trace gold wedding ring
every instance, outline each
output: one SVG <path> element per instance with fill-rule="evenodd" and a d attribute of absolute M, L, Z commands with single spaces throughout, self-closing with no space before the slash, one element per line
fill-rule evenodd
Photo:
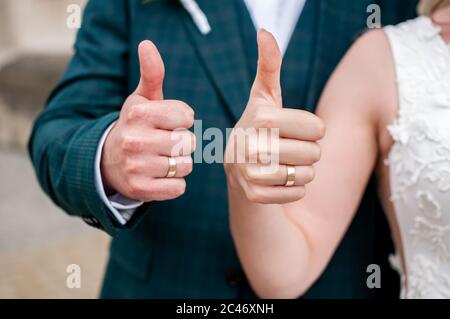
<path fill-rule="evenodd" d="M 177 162 L 176 158 L 170 157 L 168 159 L 169 165 L 168 172 L 166 176 L 166 178 L 171 178 L 175 177 L 177 169 Z"/>
<path fill-rule="evenodd" d="M 287 187 L 291 187 L 295 185 L 296 174 L 296 170 L 295 166 L 287 165 L 287 177 L 285 185 Z"/>

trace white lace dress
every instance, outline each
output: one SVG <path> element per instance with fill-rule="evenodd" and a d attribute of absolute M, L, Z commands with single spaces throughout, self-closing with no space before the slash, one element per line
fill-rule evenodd
<path fill-rule="evenodd" d="M 395 142 L 388 158 L 391 192 L 402 243 L 402 252 L 397 252 L 401 258 L 393 257 L 391 261 L 397 266 L 402 278 L 402 298 L 450 298 L 450 45 L 446 44 L 440 34 L 440 30 L 428 17 L 421 17 L 398 25 L 385 28 L 393 52 L 396 68 L 399 97 L 399 109 L 397 121 L 388 128 Z"/>

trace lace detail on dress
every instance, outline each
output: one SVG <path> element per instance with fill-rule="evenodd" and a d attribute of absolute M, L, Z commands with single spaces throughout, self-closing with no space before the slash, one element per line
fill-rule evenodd
<path fill-rule="evenodd" d="M 387 161 L 390 168 L 391 195 L 393 202 L 402 240 L 405 269 L 397 267 L 402 275 L 402 297 L 411 298 L 450 298 L 450 48 L 440 36 L 440 30 L 426 17 L 420 17 L 393 27 L 385 27 L 391 45 L 396 67 L 399 98 L 399 108 L 397 120 L 387 128 L 395 141 Z"/>
<path fill-rule="evenodd" d="M 413 259 L 409 266 L 408 289 L 404 298 L 413 299 L 425 299 L 448 298 L 450 295 L 450 277 L 448 273 L 443 273 L 437 264 L 428 257 L 418 254 Z"/>

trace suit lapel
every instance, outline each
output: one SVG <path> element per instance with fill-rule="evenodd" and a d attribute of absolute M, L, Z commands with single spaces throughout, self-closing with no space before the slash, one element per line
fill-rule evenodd
<path fill-rule="evenodd" d="M 239 119 L 246 105 L 251 85 L 250 83 L 249 76 L 235 9 L 233 1 L 227 0 L 197 0 L 198 5 L 206 15 L 213 31 L 206 35 L 202 35 L 194 24 L 190 15 L 183 10 L 182 17 L 185 27 L 203 63 L 225 103 L 235 120 Z"/>

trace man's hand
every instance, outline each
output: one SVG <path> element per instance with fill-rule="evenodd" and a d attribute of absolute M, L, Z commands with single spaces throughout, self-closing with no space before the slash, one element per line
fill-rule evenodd
<path fill-rule="evenodd" d="M 163 99 L 164 64 L 158 50 L 151 41 L 143 41 L 139 47 L 139 54 L 141 77 L 140 82 L 135 92 L 128 97 L 122 108 L 119 119 L 107 137 L 102 153 L 101 168 L 103 183 L 108 192 L 117 192 L 133 200 L 147 201 L 156 200 L 160 201 L 173 199 L 178 197 L 184 193 L 186 185 L 184 178 L 192 171 L 192 159 L 190 155 L 195 150 L 195 136 L 187 130 L 194 124 L 194 112 L 188 105 L 180 101 Z M 177 172 L 175 178 L 166 178 L 169 168 L 169 157 L 175 157 L 177 161 Z M 174 149 L 181 149 L 177 154 L 173 154 Z"/>
<path fill-rule="evenodd" d="M 312 165 L 320 159 L 321 149 L 317 143 L 324 135 L 325 128 L 321 120 L 313 114 L 301 110 L 282 108 L 282 94 L 280 84 L 281 54 L 275 39 L 270 33 L 261 29 L 258 34 L 258 47 L 259 57 L 257 73 L 251 92 L 248 104 L 241 118 L 234 129 L 229 139 L 225 156 L 225 170 L 227 174 L 229 188 L 245 195 L 247 199 L 253 202 L 269 204 L 274 203 L 287 203 L 301 199 L 305 194 L 305 185 L 314 179 L 314 169 Z M 261 143 L 261 129 L 277 129 L 279 134 L 275 149 L 271 149 L 268 143 Z M 251 139 L 242 144 L 235 141 L 239 139 L 239 129 L 250 129 L 257 132 L 257 139 Z M 287 165 L 295 168 L 295 184 L 291 187 L 286 187 L 288 172 Z M 257 161 L 251 162 L 237 163 L 236 159 L 240 153 L 242 157 L 249 160 L 253 157 Z M 275 167 L 268 169 L 267 158 L 277 159 Z"/>

